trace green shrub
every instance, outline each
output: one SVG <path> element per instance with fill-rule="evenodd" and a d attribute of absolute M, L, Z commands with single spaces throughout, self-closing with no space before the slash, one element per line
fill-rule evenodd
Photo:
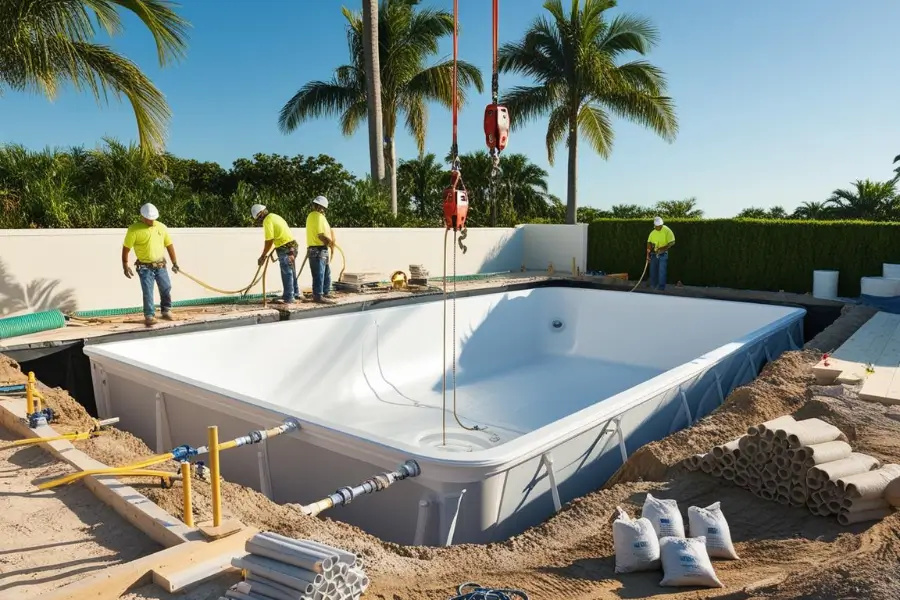
<path fill-rule="evenodd" d="M 666 220 L 676 236 L 676 244 L 669 256 L 668 283 L 680 281 L 687 285 L 804 293 L 812 291 L 813 269 L 839 270 L 839 294 L 848 298 L 859 295 L 861 276 L 881 276 L 883 262 L 900 263 L 900 223 L 880 223 L 856 221 L 802 221 L 738 219 L 700 220 Z M 639 277 L 644 265 L 646 241 L 653 225 L 647 220 L 621 220 L 605 219 L 592 222 L 589 226 L 588 269 L 610 272 L 628 272 L 633 279 Z"/>

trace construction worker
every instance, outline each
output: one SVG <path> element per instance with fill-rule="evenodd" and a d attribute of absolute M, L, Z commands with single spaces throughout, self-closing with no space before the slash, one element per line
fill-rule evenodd
<path fill-rule="evenodd" d="M 654 226 L 648 237 L 647 244 L 647 259 L 649 263 L 650 289 L 664 290 L 666 285 L 668 255 L 668 251 L 675 243 L 675 236 L 671 229 L 664 225 L 663 219 L 657 215 L 652 222 Z"/>
<path fill-rule="evenodd" d="M 333 300 L 329 298 L 331 287 L 331 274 L 329 260 L 329 251 L 333 253 L 335 244 L 334 235 L 328 223 L 325 213 L 328 207 L 328 200 L 323 196 L 317 196 L 312 202 L 312 206 L 306 222 L 307 256 L 312 277 L 313 301 L 322 304 L 334 304 Z"/>
<path fill-rule="evenodd" d="M 279 262 L 281 277 L 283 285 L 283 296 L 281 300 L 276 300 L 275 303 L 291 304 L 300 297 L 295 261 L 299 247 L 287 223 L 281 216 L 269 212 L 265 206 L 260 204 L 255 204 L 250 208 L 251 216 L 257 225 L 262 224 L 265 242 L 262 254 L 258 259 L 258 265 L 262 266 L 267 259 L 273 245 Z"/>
<path fill-rule="evenodd" d="M 121 255 L 123 270 L 126 277 L 130 279 L 135 275 L 128 263 L 130 250 L 133 249 L 136 257 L 135 268 L 141 284 L 143 299 L 143 309 L 146 326 L 155 325 L 154 282 L 159 289 L 160 296 L 161 318 L 170 321 L 175 320 L 172 315 L 171 284 L 167 269 L 164 248 L 172 262 L 172 269 L 175 274 L 179 272 L 175 250 L 166 226 L 158 221 L 159 211 L 152 203 L 146 203 L 140 209 L 141 220 L 128 228 L 124 240 Z"/>

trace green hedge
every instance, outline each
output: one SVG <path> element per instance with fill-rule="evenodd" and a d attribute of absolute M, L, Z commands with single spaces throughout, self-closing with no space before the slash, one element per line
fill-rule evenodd
<path fill-rule="evenodd" d="M 687 285 L 806 293 L 812 291 L 812 271 L 819 269 L 839 270 L 839 295 L 847 297 L 858 297 L 861 276 L 881 276 L 883 262 L 900 263 L 900 223 L 880 223 L 853 221 L 787 221 L 730 219 L 710 220 L 666 220 L 676 236 L 676 244 L 669 256 L 668 283 L 680 281 Z M 635 220 L 603 219 L 589 224 L 588 269 L 608 272 L 628 272 L 633 279 L 639 277 L 644 265 L 646 241 L 653 225 L 645 219 Z"/>

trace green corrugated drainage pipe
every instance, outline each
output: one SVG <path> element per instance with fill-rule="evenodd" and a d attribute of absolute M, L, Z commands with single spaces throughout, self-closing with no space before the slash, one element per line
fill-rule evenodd
<path fill-rule="evenodd" d="M 64 327 L 66 323 L 65 318 L 62 312 L 57 310 L 39 312 L 2 319 L 0 319 L 0 339 L 8 338 L 36 333 L 40 332 Z"/>
<path fill-rule="evenodd" d="M 220 296 L 174 301 L 173 308 L 186 307 L 192 307 L 206 305 L 232 305 L 260 301 L 264 298 L 262 294 L 249 294 L 244 296 Z M 72 313 L 74 317 L 86 319 L 119 316 L 143 313 L 143 307 L 130 307 L 128 308 L 118 308 L 89 310 Z M 279 293 L 266 294 L 270 298 L 280 297 Z"/>

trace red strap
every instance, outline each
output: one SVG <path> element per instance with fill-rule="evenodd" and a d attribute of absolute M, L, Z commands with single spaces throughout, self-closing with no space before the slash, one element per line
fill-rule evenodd
<path fill-rule="evenodd" d="M 453 43 L 453 74 L 452 91 L 453 95 L 452 102 L 452 140 L 453 148 L 457 149 L 458 115 L 457 97 L 458 99 L 457 86 L 458 75 L 457 71 L 458 49 L 458 0 L 454 0 L 454 20 Z"/>

